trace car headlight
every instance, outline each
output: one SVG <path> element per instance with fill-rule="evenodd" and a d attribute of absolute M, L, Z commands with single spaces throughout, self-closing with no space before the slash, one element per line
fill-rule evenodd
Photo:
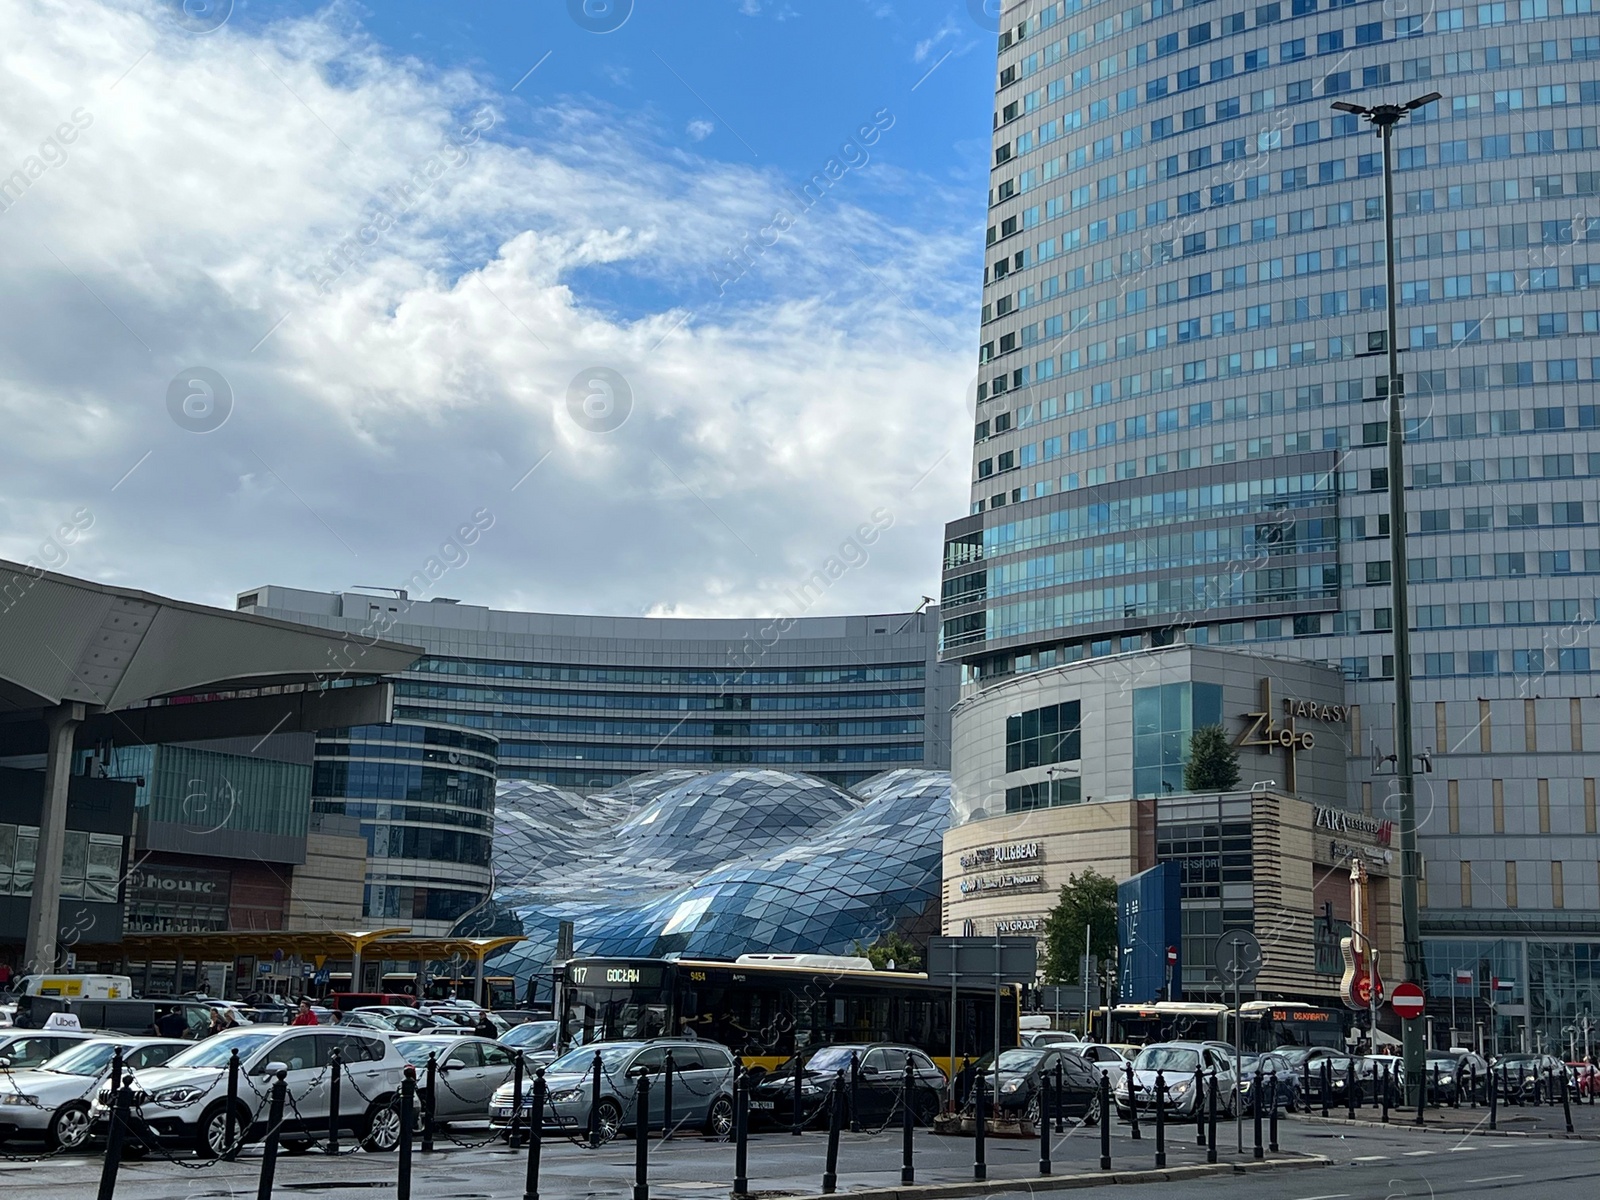
<path fill-rule="evenodd" d="M 1168 1095 L 1173 1098 L 1180 1099 L 1187 1095 L 1192 1087 L 1192 1080 L 1186 1079 L 1172 1085 L 1168 1090 Z"/>
<path fill-rule="evenodd" d="M 179 1104 L 188 1103 L 198 1099 L 206 1093 L 207 1089 L 187 1084 L 158 1090 L 151 1095 L 150 1099 L 159 1104 Z"/>
<path fill-rule="evenodd" d="M 1116 1081 L 1114 1090 L 1118 1095 L 1122 1095 L 1128 1093 L 1128 1085 L 1126 1077 L 1122 1077 Z"/>
<path fill-rule="evenodd" d="M 0 1097 L 0 1105 L 21 1106 L 32 1106 L 37 1105 L 37 1096 L 14 1093 L 7 1093 Z"/>
<path fill-rule="evenodd" d="M 1439 1075 L 1439 1082 L 1443 1084 L 1448 1084 L 1452 1082 L 1454 1076 L 1449 1072 L 1444 1072 Z"/>
<path fill-rule="evenodd" d="M 813 1083 L 809 1081 L 802 1081 L 800 1090 L 802 1095 L 816 1095 L 822 1090 Z"/>
<path fill-rule="evenodd" d="M 1022 1080 L 1010 1080 L 1002 1084 L 1000 1091 L 1006 1094 L 1013 1093 L 1019 1089 L 1022 1085 Z"/>
<path fill-rule="evenodd" d="M 550 1098 L 551 1102 L 558 1103 L 572 1102 L 583 1099 L 585 1095 L 584 1089 L 578 1088 L 572 1088 L 553 1094 Z"/>

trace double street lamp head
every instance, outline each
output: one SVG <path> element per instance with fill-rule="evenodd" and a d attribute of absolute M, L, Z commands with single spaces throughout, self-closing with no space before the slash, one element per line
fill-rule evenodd
<path fill-rule="evenodd" d="M 1372 123 L 1380 135 L 1386 127 L 1394 125 L 1407 113 L 1424 107 L 1442 98 L 1441 93 L 1433 92 L 1400 104 L 1385 104 L 1366 107 L 1346 102 L 1334 102 L 1331 107 L 1336 110 L 1363 117 Z"/>

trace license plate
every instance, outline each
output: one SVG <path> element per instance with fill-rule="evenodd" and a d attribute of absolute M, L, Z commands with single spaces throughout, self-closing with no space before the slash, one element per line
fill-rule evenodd
<path fill-rule="evenodd" d="M 509 1119 L 513 1110 L 509 1107 L 499 1107 L 494 1110 L 494 1116 L 503 1119 Z"/>
<path fill-rule="evenodd" d="M 749 1107 L 754 1110 L 773 1110 L 775 1105 L 775 1101 L 765 1100 L 750 1100 Z"/>

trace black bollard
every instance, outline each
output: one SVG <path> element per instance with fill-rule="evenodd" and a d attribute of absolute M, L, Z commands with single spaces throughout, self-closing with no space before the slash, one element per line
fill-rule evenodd
<path fill-rule="evenodd" d="M 1347 1078 L 1346 1082 L 1347 1094 L 1347 1119 L 1354 1120 L 1357 1102 L 1357 1081 L 1353 1057 L 1347 1061 Z"/>
<path fill-rule="evenodd" d="M 1217 1162 L 1217 1124 L 1218 1088 L 1216 1072 L 1214 1068 L 1209 1077 L 1207 1101 L 1207 1122 L 1208 1126 L 1207 1143 L 1207 1162 L 1213 1164 Z"/>
<path fill-rule="evenodd" d="M 1424 1071 L 1418 1080 L 1419 1093 L 1417 1099 L 1417 1105 L 1415 1123 L 1420 1126 L 1425 1122 L 1425 1110 L 1427 1102 L 1429 1085 L 1426 1071 Z M 1433 1074 L 1432 1085 L 1435 1091 L 1435 1103 L 1437 1107 L 1438 1069 L 1436 1064 Z"/>
<path fill-rule="evenodd" d="M 600 1141 L 599 1111 L 602 1083 L 602 1061 L 600 1052 L 596 1050 L 592 1062 L 591 1102 L 587 1122 L 587 1137 L 590 1148 L 598 1148 Z"/>
<path fill-rule="evenodd" d="M 837 1184 L 837 1169 L 839 1142 L 844 1117 L 845 1097 L 845 1084 L 843 1072 L 838 1070 L 829 1097 L 831 1101 L 825 1167 L 822 1183 L 822 1194 L 834 1194 Z"/>
<path fill-rule="evenodd" d="M 802 1086 L 804 1077 L 803 1066 L 797 1048 L 794 1058 L 794 1082 L 792 1098 L 792 1110 L 791 1135 L 801 1137 L 804 1123 Z"/>
<path fill-rule="evenodd" d="M 1491 1067 L 1487 1076 L 1487 1083 L 1489 1118 L 1488 1128 L 1492 1131 L 1497 1129 L 1497 1111 L 1498 1089 L 1496 1073 Z"/>
<path fill-rule="evenodd" d="M 1274 1153 L 1279 1153 L 1278 1134 L 1279 1108 L 1276 1086 L 1275 1072 L 1269 1074 L 1268 1085 L 1271 1090 L 1271 1102 L 1269 1132 L 1269 1150 Z M 1257 1101 L 1259 1105 L 1259 1095 Z"/>
<path fill-rule="evenodd" d="M 1040 1119 L 1039 1126 L 1040 1153 L 1039 1172 L 1041 1176 L 1051 1175 L 1051 1131 L 1050 1092 L 1045 1077 L 1041 1076 L 1039 1087 Z"/>
<path fill-rule="evenodd" d="M 1564 1076 L 1562 1091 L 1562 1103 L 1564 1114 L 1566 1133 L 1571 1134 L 1575 1132 L 1572 1119 L 1570 1099 L 1570 1088 L 1566 1085 L 1566 1081 Z"/>
<path fill-rule="evenodd" d="M 649 1116 L 649 1074 L 642 1069 L 637 1077 L 635 1103 L 635 1176 L 633 1188 L 633 1200 L 649 1200 L 648 1172 Z M 738 1146 L 740 1161 L 736 1169 L 734 1192 L 742 1196 L 748 1189 L 743 1178 L 743 1142 L 741 1138 Z M 735 1081 L 736 1096 L 740 1094 L 741 1081 Z"/>
<path fill-rule="evenodd" d="M 1478 1078 L 1475 1063 L 1470 1066 L 1470 1080 L 1468 1088 L 1469 1107 L 1474 1108 L 1478 1107 Z M 1458 1098 L 1459 1094 L 1460 1080 L 1458 1075 Z"/>
<path fill-rule="evenodd" d="M 1054 1105 L 1055 1109 L 1056 1133 L 1065 1133 L 1064 1076 L 1064 1067 L 1061 1059 L 1058 1055 L 1054 1071 Z"/>
<path fill-rule="evenodd" d="M 1259 1066 L 1254 1075 L 1252 1095 L 1253 1141 L 1252 1157 L 1256 1160 L 1264 1159 L 1263 1140 L 1263 1078 Z"/>
<path fill-rule="evenodd" d="M 122 1075 L 123 1048 L 119 1045 L 114 1049 L 111 1081 L 111 1101 L 108 1107 L 109 1121 L 107 1140 L 98 1192 L 98 1200 L 113 1200 L 117 1177 L 120 1166 L 124 1131 L 128 1118 L 128 1098 Z"/>
<path fill-rule="evenodd" d="M 1388 1064 L 1384 1063 L 1382 1067 L 1382 1081 L 1379 1085 L 1375 1071 L 1375 1084 L 1378 1088 L 1380 1093 L 1381 1113 L 1382 1122 L 1387 1123 L 1389 1119 L 1391 1077 Z"/>
<path fill-rule="evenodd" d="M 902 1113 L 902 1165 L 901 1172 L 902 1184 L 908 1185 L 914 1183 L 914 1171 L 913 1158 L 915 1074 L 911 1056 L 908 1052 L 904 1068 L 901 1103 Z"/>
<path fill-rule="evenodd" d="M 226 1149 L 223 1158 L 231 1162 L 236 1158 L 242 1139 L 236 1137 L 236 1129 L 240 1064 L 238 1049 L 230 1051 L 228 1070 L 227 1105 L 225 1124 Z"/>
<path fill-rule="evenodd" d="M 1130 1060 L 1125 1065 L 1125 1078 L 1128 1088 L 1130 1137 L 1134 1140 L 1142 1140 L 1137 1107 L 1136 1086 Z"/>
<path fill-rule="evenodd" d="M 437 1080 L 437 1062 L 435 1052 L 429 1052 L 425 1065 L 426 1083 L 423 1105 L 422 1142 L 421 1149 L 424 1154 L 434 1153 L 434 1114 L 436 1110 Z"/>
<path fill-rule="evenodd" d="M 1321 1116 L 1325 1118 L 1330 1117 L 1330 1097 L 1332 1080 L 1331 1075 L 1331 1065 L 1328 1059 L 1323 1059 L 1320 1068 L 1321 1104 Z"/>
<path fill-rule="evenodd" d="M 663 1080 L 663 1107 L 664 1111 L 662 1141 L 666 1140 L 671 1136 L 673 1125 L 673 1078 L 675 1070 L 672 1052 L 669 1048 L 664 1055 Z"/>
<path fill-rule="evenodd" d="M 1111 1171 L 1111 1099 L 1108 1073 L 1101 1071 L 1098 1088 L 1100 1139 L 1100 1170 Z"/>
<path fill-rule="evenodd" d="M 748 1137 L 748 1096 L 750 1085 L 748 1073 L 741 1073 L 735 1081 L 735 1111 L 734 1115 L 735 1155 L 735 1177 L 733 1193 L 738 1196 L 748 1195 L 748 1182 L 747 1151 Z M 643 1195 L 635 1200 L 648 1200 Z"/>
<path fill-rule="evenodd" d="M 1556 1102 L 1556 1079 L 1552 1068 L 1547 1067 L 1546 1074 L 1546 1101 L 1548 1105 L 1553 1106 Z"/>
<path fill-rule="evenodd" d="M 512 1108 L 507 1143 L 510 1150 L 515 1151 L 520 1149 L 521 1117 L 525 1064 L 523 1051 L 519 1050 L 515 1052 L 513 1063 L 513 1081 Z"/>
<path fill-rule="evenodd" d="M 279 1133 L 283 1120 L 285 1100 L 287 1089 L 286 1070 L 277 1073 L 270 1092 L 268 1128 L 263 1146 L 262 1159 L 258 1184 L 257 1200 L 272 1200 L 276 1161 L 279 1145 Z M 409 1189 L 399 1195 L 398 1200 L 409 1200 Z"/>
<path fill-rule="evenodd" d="M 1309 1116 L 1312 1110 L 1310 1067 L 1308 1058 L 1303 1064 L 1303 1077 L 1302 1084 L 1303 1100 L 1302 1111 Z"/>
<path fill-rule="evenodd" d="M 980 1071 L 975 1078 L 974 1105 L 975 1124 L 974 1139 L 974 1179 L 980 1181 L 987 1178 L 986 1159 L 986 1122 L 984 1076 Z"/>
<path fill-rule="evenodd" d="M 535 1073 L 529 1122 L 527 1165 L 523 1200 L 539 1200 L 538 1181 L 542 1144 L 543 1114 L 547 1087 L 544 1077 L 544 1068 L 538 1067 Z"/>
<path fill-rule="evenodd" d="M 1163 1070 L 1157 1069 L 1155 1083 L 1155 1164 L 1158 1169 L 1166 1167 L 1165 1121 L 1166 1089 Z"/>
<path fill-rule="evenodd" d="M 852 1051 L 850 1063 L 849 1098 L 849 1113 L 850 1131 L 858 1134 L 861 1130 L 859 1111 L 860 1107 L 859 1102 L 860 1061 L 857 1052 Z"/>
<path fill-rule="evenodd" d="M 398 1147 L 397 1200 L 410 1200 L 412 1167 L 412 1148 L 414 1129 L 414 1108 L 417 1084 L 415 1067 L 407 1064 L 403 1072 L 401 1088 L 400 1135 Z M 270 1200 L 270 1196 L 261 1196 L 257 1200 Z"/>
<path fill-rule="evenodd" d="M 1198 1065 L 1195 1070 L 1194 1081 L 1194 1109 L 1196 1120 L 1196 1145 L 1204 1147 L 1207 1143 L 1204 1100 L 1205 1092 L 1204 1080 L 1201 1069 Z"/>
<path fill-rule="evenodd" d="M 341 1068 L 341 1054 L 335 1046 L 330 1052 L 330 1075 L 328 1141 L 325 1149 L 328 1154 L 336 1156 L 339 1152 L 339 1131 Z"/>

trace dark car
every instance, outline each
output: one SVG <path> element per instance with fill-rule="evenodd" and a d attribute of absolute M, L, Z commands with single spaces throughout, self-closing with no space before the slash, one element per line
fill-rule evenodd
<path fill-rule="evenodd" d="M 1562 1088 L 1568 1086 L 1569 1069 L 1561 1059 L 1553 1055 L 1538 1053 L 1515 1053 L 1502 1055 L 1495 1059 L 1493 1067 L 1501 1099 L 1516 1103 L 1525 1101 L 1542 1102 L 1549 1099 L 1551 1087 Z"/>
<path fill-rule="evenodd" d="M 1010 1120 L 1024 1119 L 1037 1124 L 1043 1117 L 1044 1091 L 1049 1090 L 1052 1116 L 1060 1103 L 1063 1115 L 1079 1120 L 1091 1117 L 1098 1103 L 1098 1072 L 1080 1056 L 1055 1046 L 1044 1045 L 1001 1051 L 996 1075 L 994 1055 L 987 1056 L 978 1065 L 975 1073 L 985 1078 L 986 1096 L 995 1097 L 998 1117 Z M 1055 1091 L 1057 1065 L 1061 1067 L 1061 1094 L 1058 1101 Z M 969 1112 L 973 1104 L 969 1098 L 967 1105 Z"/>
<path fill-rule="evenodd" d="M 861 1124 L 876 1127 L 887 1123 L 899 1110 L 906 1060 L 909 1054 L 913 1069 L 912 1113 L 919 1123 L 930 1123 L 940 1109 L 947 1078 L 924 1052 L 904 1045 L 881 1043 L 825 1045 L 804 1051 L 800 1057 L 800 1096 L 802 1123 L 826 1123 L 835 1087 L 842 1082 L 848 1101 L 853 1091 L 857 1110 L 852 1116 Z M 793 1124 L 796 1059 L 790 1059 L 762 1078 L 752 1091 L 750 1106 L 752 1113 L 783 1126 Z M 852 1088 L 852 1061 L 858 1067 Z"/>
<path fill-rule="evenodd" d="M 1253 1113 L 1256 1095 L 1256 1082 L 1258 1075 L 1261 1082 L 1261 1094 L 1269 1098 L 1262 1112 L 1272 1111 L 1272 1107 L 1293 1112 L 1300 1104 L 1302 1075 L 1286 1055 L 1276 1052 L 1242 1055 L 1240 1085 L 1241 1111 L 1246 1114 Z"/>
<path fill-rule="evenodd" d="M 1300 1048 L 1282 1048 L 1274 1053 L 1284 1060 L 1299 1079 L 1301 1096 L 1317 1104 L 1323 1099 L 1324 1077 L 1327 1081 L 1328 1101 L 1330 1105 L 1345 1104 L 1353 1061 L 1349 1055 L 1324 1047 Z M 1360 1076 L 1358 1072 L 1356 1082 L 1359 1095 Z"/>
<path fill-rule="evenodd" d="M 1485 1078 L 1486 1065 L 1474 1054 L 1465 1050 L 1445 1050 L 1426 1052 L 1424 1071 L 1431 1102 L 1438 1104 L 1455 1105 L 1475 1091 Z"/>

